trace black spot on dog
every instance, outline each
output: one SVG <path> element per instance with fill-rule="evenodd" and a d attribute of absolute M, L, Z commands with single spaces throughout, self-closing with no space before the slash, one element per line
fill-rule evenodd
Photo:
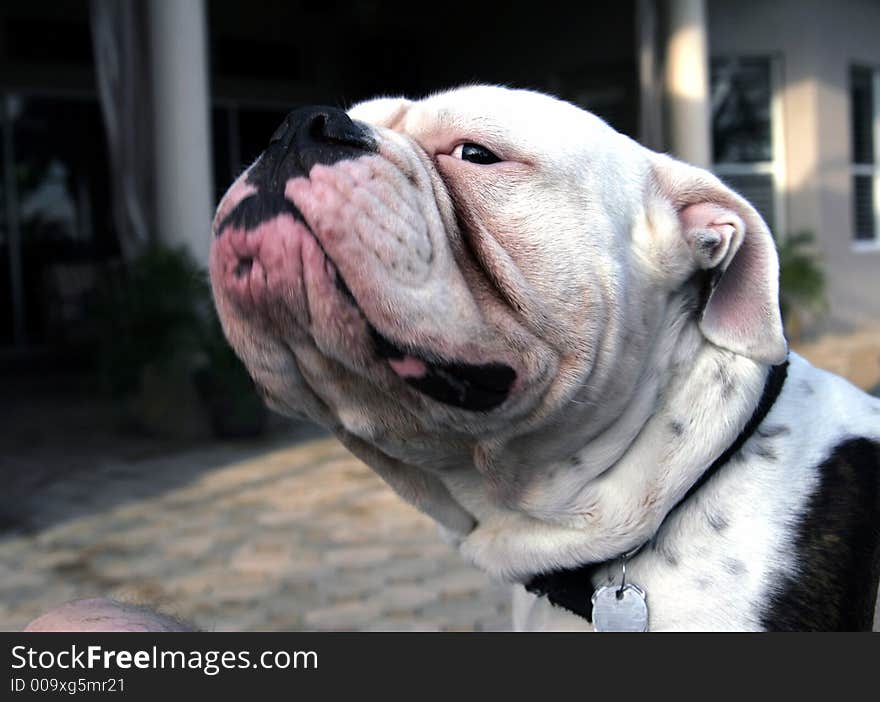
<path fill-rule="evenodd" d="M 680 437 L 684 434 L 685 427 L 683 423 L 679 421 L 673 421 L 668 425 L 671 431 L 675 436 Z"/>
<path fill-rule="evenodd" d="M 746 572 L 746 566 L 742 561 L 732 558 L 725 558 L 722 564 L 722 568 L 729 574 L 733 576 L 740 576 Z"/>
<path fill-rule="evenodd" d="M 765 460 L 773 462 L 779 459 L 775 450 L 765 443 L 757 441 L 753 441 L 748 448 L 751 453 Z"/>
<path fill-rule="evenodd" d="M 569 461 L 571 465 L 576 467 L 582 465 L 581 458 L 577 455 L 570 457 Z"/>
<path fill-rule="evenodd" d="M 720 362 L 719 363 L 716 368 L 716 382 L 720 388 L 721 396 L 724 398 L 729 398 L 733 393 L 735 388 L 735 384 L 727 367 Z"/>
<path fill-rule="evenodd" d="M 408 354 L 417 357 L 425 363 L 427 370 L 423 376 L 406 378 L 407 384 L 439 402 L 473 411 L 490 411 L 506 400 L 516 378 L 515 369 L 502 363 L 472 364 L 431 360 L 428 355 L 412 349 L 405 350 L 395 344 L 369 324 L 369 330 L 377 355 L 383 358 L 400 359 Z"/>
<path fill-rule="evenodd" d="M 794 567 L 774 577 L 781 585 L 771 596 L 761 618 L 764 628 L 773 631 L 819 630 L 866 631 L 871 629 L 880 573 L 880 444 L 865 438 L 851 438 L 838 445 L 818 468 L 819 482 L 798 522 L 793 550 L 795 561 Z"/>
<path fill-rule="evenodd" d="M 799 386 L 802 392 L 808 395 L 813 395 L 815 392 L 813 386 L 805 379 L 800 381 Z"/>
<path fill-rule="evenodd" d="M 220 237 L 228 226 L 245 229 L 246 233 L 252 231 L 261 224 L 282 215 L 288 215 L 298 222 L 305 223 L 303 215 L 295 205 L 282 194 L 267 192 L 258 192 L 242 199 L 222 221 L 217 228 L 214 236 Z"/>
<path fill-rule="evenodd" d="M 772 438 L 790 433 L 790 428 L 784 425 L 780 425 L 769 425 L 757 428 L 755 433 L 762 438 Z"/>
<path fill-rule="evenodd" d="M 721 533 L 729 527 L 729 522 L 723 515 L 715 513 L 707 513 L 706 514 L 707 521 L 711 529 L 717 533 Z"/>
<path fill-rule="evenodd" d="M 662 539 L 657 539 L 652 542 L 652 551 L 656 552 L 663 560 L 665 564 L 671 567 L 678 567 L 678 554 Z"/>

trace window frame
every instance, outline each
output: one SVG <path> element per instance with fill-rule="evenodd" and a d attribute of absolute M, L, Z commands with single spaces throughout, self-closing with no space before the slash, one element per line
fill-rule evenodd
<path fill-rule="evenodd" d="M 782 82 L 782 59 L 778 54 L 728 54 L 711 56 L 711 61 L 734 60 L 766 60 L 769 68 L 770 102 L 770 141 L 772 159 L 768 161 L 736 162 L 712 162 L 712 171 L 723 180 L 727 176 L 771 175 L 774 222 L 766 222 L 775 239 L 779 240 L 786 235 L 786 200 L 784 196 L 786 184 L 785 162 L 784 116 L 781 86 Z M 714 140 L 715 136 L 713 129 L 710 137 Z"/>
<path fill-rule="evenodd" d="M 854 127 L 855 117 L 852 96 L 852 69 L 856 68 L 869 71 L 871 76 L 872 108 L 873 163 L 860 163 L 855 160 L 856 156 L 853 149 L 850 155 L 850 163 L 851 207 L 852 223 L 850 239 L 851 250 L 855 252 L 880 252 L 880 68 L 855 63 L 850 66 L 849 104 L 849 127 L 851 134 Z M 869 177 L 873 178 L 873 206 L 874 224 L 873 239 L 860 239 L 856 238 L 855 191 L 855 176 Z"/>

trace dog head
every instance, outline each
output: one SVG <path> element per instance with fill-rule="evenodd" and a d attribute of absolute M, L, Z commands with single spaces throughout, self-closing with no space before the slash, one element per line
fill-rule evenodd
<path fill-rule="evenodd" d="M 475 85 L 418 100 L 376 99 L 344 112 L 330 108 L 306 108 L 290 113 L 261 157 L 233 184 L 217 208 L 210 268 L 215 299 L 227 336 L 272 407 L 289 414 L 304 413 L 331 429 L 371 465 L 384 464 L 405 496 L 424 507 L 425 480 L 459 470 L 477 469 L 494 495 L 513 503 L 531 462 L 561 459 L 613 425 L 628 408 L 647 375 L 657 375 L 655 351 L 671 305 L 679 305 L 705 341 L 766 363 L 785 355 L 777 301 L 777 260 L 769 231 L 752 207 L 706 172 L 649 151 L 573 105 L 533 92 Z"/>

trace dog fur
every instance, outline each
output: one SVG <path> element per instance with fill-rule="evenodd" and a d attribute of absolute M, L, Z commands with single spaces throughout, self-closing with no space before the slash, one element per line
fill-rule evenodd
<path fill-rule="evenodd" d="M 648 150 L 582 109 L 540 93 L 472 85 L 418 100 L 383 98 L 356 105 L 345 118 L 329 112 L 305 126 L 288 121 L 268 151 L 234 183 L 218 207 L 210 265 L 214 294 L 225 332 L 270 405 L 284 413 L 308 416 L 330 429 L 404 498 L 434 518 L 465 558 L 496 578 L 519 584 L 538 573 L 612 559 L 648 543 L 628 564 L 628 577 L 648 592 L 651 630 L 869 629 L 880 564 L 880 402 L 787 350 L 778 303 L 778 264 L 771 232 L 753 207 L 709 172 Z M 668 520 L 667 515 L 712 462 L 736 440 L 761 398 L 770 366 L 788 360 L 788 377 L 770 413 L 738 453 Z M 431 372 L 454 388 L 495 374 L 493 393 L 508 373 L 513 379 L 500 405 L 479 409 L 442 401 L 424 391 Z M 591 624 L 515 586 L 515 626 L 524 629 L 591 629 Z M 498 160 L 487 164 L 464 159 L 464 144 L 487 148 Z M 618 578 L 617 566 L 609 565 L 592 585 Z M 377 353 L 377 338 L 393 352 Z"/>

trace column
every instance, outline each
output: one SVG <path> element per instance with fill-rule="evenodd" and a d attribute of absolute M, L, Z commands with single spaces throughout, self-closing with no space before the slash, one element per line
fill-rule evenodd
<path fill-rule="evenodd" d="M 707 37 L 705 0 L 667 0 L 668 35 L 665 68 L 665 83 L 667 110 L 667 134 L 669 149 L 674 156 L 702 167 L 711 167 L 710 97 L 708 69 L 709 65 Z"/>
<path fill-rule="evenodd" d="M 203 0 L 149 0 L 149 14 L 156 155 L 156 197 L 159 238 L 165 245 L 186 247 L 198 263 L 206 265 L 211 239 L 210 225 L 214 206 L 211 148 L 206 16 Z"/>

